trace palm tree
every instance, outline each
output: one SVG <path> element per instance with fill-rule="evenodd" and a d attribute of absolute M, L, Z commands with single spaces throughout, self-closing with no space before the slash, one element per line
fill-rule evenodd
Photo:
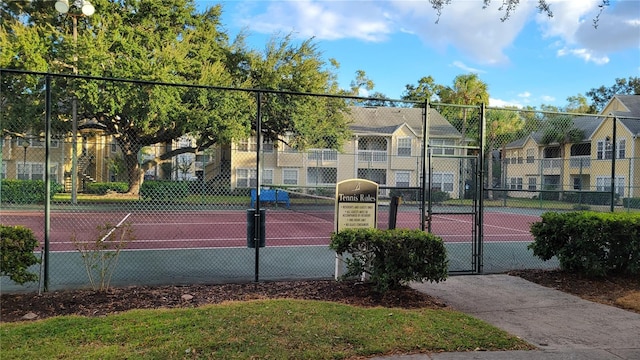
<path fill-rule="evenodd" d="M 564 176 L 565 154 L 565 148 L 567 144 L 569 144 L 581 141 L 584 137 L 584 131 L 576 127 L 573 120 L 573 116 L 566 115 L 556 115 L 550 118 L 544 123 L 540 143 L 544 145 L 558 145 L 561 162 L 560 171 L 560 201 L 562 198 L 562 192 L 564 188 Z"/>
<path fill-rule="evenodd" d="M 466 105 L 462 109 L 462 121 L 460 130 L 464 140 L 466 137 L 468 122 L 468 114 L 469 108 L 466 106 L 488 104 L 489 96 L 487 89 L 488 87 L 486 83 L 479 79 L 478 74 L 468 74 L 464 75 L 460 75 L 455 78 L 452 87 L 445 87 L 440 90 L 439 95 L 442 102 L 451 104 Z"/>
<path fill-rule="evenodd" d="M 508 143 L 515 139 L 517 135 L 524 125 L 524 120 L 520 117 L 516 111 L 502 110 L 489 110 L 486 114 L 487 125 L 486 130 L 486 134 L 488 142 L 486 155 L 487 169 L 487 181 L 490 187 L 492 187 L 493 181 L 493 152 L 499 148 L 503 147 Z M 489 200 L 493 200 L 493 192 L 490 190 L 488 194 Z"/>

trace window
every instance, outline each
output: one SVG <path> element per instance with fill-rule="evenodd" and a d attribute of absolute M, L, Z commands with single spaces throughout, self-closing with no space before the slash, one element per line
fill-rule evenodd
<path fill-rule="evenodd" d="M 409 187 L 410 185 L 410 172 L 396 172 L 395 177 L 395 185 L 398 187 Z"/>
<path fill-rule="evenodd" d="M 523 188 L 523 178 L 508 178 L 507 181 L 510 190 L 522 190 Z"/>
<path fill-rule="evenodd" d="M 436 190 L 447 192 L 453 192 L 453 187 L 454 177 L 453 173 L 434 173 L 432 177 L 431 189 Z"/>
<path fill-rule="evenodd" d="M 526 152 L 526 162 L 529 163 L 534 163 L 535 155 L 535 149 L 527 149 Z"/>
<path fill-rule="evenodd" d="M 412 148 L 411 150 L 412 143 L 412 139 L 407 137 L 408 138 L 399 138 L 398 140 L 398 144 L 397 155 L 401 157 L 409 157 L 411 156 Z"/>
<path fill-rule="evenodd" d="M 116 141 L 115 138 L 112 137 L 112 138 L 109 145 L 110 145 L 110 152 L 112 153 L 116 153 L 117 151 L 118 146 Z"/>
<path fill-rule="evenodd" d="M 596 177 L 596 191 L 604 191 L 606 192 L 611 191 L 611 177 Z M 625 178 L 621 176 L 619 177 L 615 177 L 614 185 L 615 187 L 615 191 L 619 196 L 624 196 Z"/>
<path fill-rule="evenodd" d="M 454 148 L 449 148 L 445 146 L 455 146 L 455 141 L 452 139 L 430 139 L 431 153 L 434 155 L 454 155 Z"/>
<path fill-rule="evenodd" d="M 626 140 L 624 139 L 619 139 L 617 143 L 617 154 L 616 154 L 618 159 L 624 159 L 626 154 L 626 148 L 625 150 L 626 144 Z"/>
<path fill-rule="evenodd" d="M 0 172 L 0 179 L 6 179 L 6 173 L 7 165 L 5 161 L 3 161 L 1 165 Z"/>
<path fill-rule="evenodd" d="M 282 170 L 283 184 L 290 185 L 297 185 L 298 183 L 298 169 L 292 168 L 285 168 Z"/>
<path fill-rule="evenodd" d="M 257 180 L 256 173 L 255 169 L 240 168 L 236 170 L 236 187 L 255 187 L 257 184 Z M 262 169 L 262 185 L 269 184 L 273 184 L 273 169 Z"/>
<path fill-rule="evenodd" d="M 247 139 L 238 140 L 237 145 L 237 151 L 242 152 L 256 152 L 256 137 L 252 137 Z M 273 143 L 269 140 L 263 138 L 263 144 L 260 150 L 264 153 L 273 153 L 274 149 Z"/>
<path fill-rule="evenodd" d="M 17 178 L 21 180 L 44 180 L 45 175 L 44 172 L 44 163 L 29 163 L 19 162 L 17 165 Z M 57 164 L 52 164 L 51 166 L 49 175 L 51 180 L 56 180 L 58 176 L 58 168 Z M 6 168 L 3 163 L 3 176 L 6 176 Z"/>
<path fill-rule="evenodd" d="M 611 142 L 608 140 L 599 140 L 597 143 L 597 159 L 601 160 L 612 159 L 613 155 L 613 151 L 612 149 Z"/>
<path fill-rule="evenodd" d="M 273 169 L 263 169 L 262 172 L 262 177 L 261 181 L 263 185 L 266 184 L 273 184 Z"/>
<path fill-rule="evenodd" d="M 528 178 L 528 190 L 533 191 L 537 190 L 537 179 L 532 177 L 530 178 Z"/>

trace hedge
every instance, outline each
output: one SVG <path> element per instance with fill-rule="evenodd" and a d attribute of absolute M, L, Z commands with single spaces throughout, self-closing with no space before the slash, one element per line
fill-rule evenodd
<path fill-rule="evenodd" d="M 128 190 L 128 184 L 125 182 L 98 182 L 94 183 L 90 183 L 86 184 L 85 193 L 103 195 L 107 194 L 110 191 L 121 193 L 126 193 Z"/>
<path fill-rule="evenodd" d="M 152 180 L 148 180 L 143 182 L 140 188 L 140 195 L 142 199 L 157 201 L 168 201 L 182 199 L 189 195 L 189 188 L 187 182 L 183 181 L 172 181 Z"/>
<path fill-rule="evenodd" d="M 612 274 L 635 275 L 640 275 L 640 214 L 634 213 L 613 213 L 573 212 L 565 213 L 547 212 L 542 215 L 542 220 L 531 225 L 531 232 L 534 237 L 534 242 L 528 246 L 533 251 L 534 255 L 546 261 L 553 257 L 557 257 L 563 270 L 581 273 L 588 276 L 604 276 Z"/>
<path fill-rule="evenodd" d="M 633 208 L 640 209 L 640 198 L 624 198 L 622 202 L 623 206 L 626 208 Z"/>
<path fill-rule="evenodd" d="M 0 191 L 2 203 L 27 204 L 31 204 L 44 203 L 46 190 L 44 181 L 40 180 L 26 180 L 4 179 L 1 182 L 1 187 Z M 52 181 L 50 182 L 51 198 L 53 198 L 53 195 L 63 190 L 62 185 Z"/>
<path fill-rule="evenodd" d="M 446 279 L 448 263 L 445 246 L 441 238 L 429 233 L 418 230 L 396 229 L 387 230 L 369 229 L 347 229 L 332 234 L 330 248 L 336 251 L 340 255 L 347 253 L 351 256 L 345 258 L 347 271 L 344 277 L 350 277 L 359 276 L 364 273 L 370 275 L 369 279 L 378 291 L 382 292 L 402 286 L 411 281 L 422 281 L 426 280 L 438 282 Z"/>

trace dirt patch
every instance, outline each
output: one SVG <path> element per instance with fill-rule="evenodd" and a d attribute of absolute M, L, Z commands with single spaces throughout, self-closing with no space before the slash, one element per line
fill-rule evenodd
<path fill-rule="evenodd" d="M 40 319 L 60 315 L 102 316 L 134 309 L 177 308 L 195 307 L 208 304 L 255 299 L 287 298 L 317 300 L 338 302 L 358 306 L 371 307 L 375 306 L 409 308 L 443 308 L 447 305 L 436 298 L 406 287 L 383 294 L 376 293 L 371 285 L 348 281 L 338 282 L 330 280 L 319 281 L 292 281 L 231 284 L 145 287 L 141 286 L 110 289 L 104 292 L 86 290 L 58 291 L 45 293 L 11 294 L 0 294 L 0 320 L 4 322 L 20 321 L 30 319 Z M 518 276 L 538 284 L 576 295 L 587 300 L 623 308 L 640 313 L 640 304 L 636 304 L 640 299 L 640 277 L 621 277 L 587 278 L 579 275 L 557 271 L 525 270 L 527 271 L 512 271 L 510 275 Z"/>

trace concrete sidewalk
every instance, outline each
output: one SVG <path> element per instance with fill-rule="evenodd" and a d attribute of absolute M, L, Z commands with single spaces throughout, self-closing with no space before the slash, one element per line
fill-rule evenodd
<path fill-rule="evenodd" d="M 551 359 L 596 360 L 619 359 L 640 360 L 640 314 L 584 300 L 569 294 L 532 283 L 517 277 L 505 275 L 452 276 L 440 284 L 425 283 L 412 285 L 415 289 L 439 298 L 453 308 L 487 322 L 525 340 L 539 349 L 531 351 L 476 352 L 444 353 L 379 357 L 373 359 L 425 360 L 512 359 L 516 360 Z"/>

